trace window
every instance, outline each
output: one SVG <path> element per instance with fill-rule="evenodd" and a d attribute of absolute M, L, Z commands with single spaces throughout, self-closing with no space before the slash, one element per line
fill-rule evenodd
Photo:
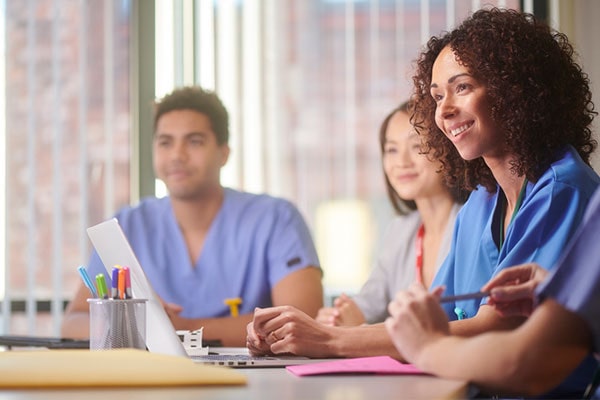
<path fill-rule="evenodd" d="M 299 207 L 312 230 L 324 270 L 324 282 L 329 293 L 356 291 L 367 278 L 380 236 L 392 213 L 386 197 L 377 137 L 379 126 L 386 114 L 409 96 L 412 63 L 421 47 L 429 37 L 453 26 L 479 5 L 472 1 L 408 0 L 323 0 L 257 1 L 213 0 L 182 1 L 158 0 L 156 4 L 156 96 L 161 96 L 176 86 L 194 84 L 216 90 L 230 112 L 232 155 L 223 175 L 224 185 L 253 192 L 265 192 L 290 199 Z M 485 4 L 518 8 L 518 1 L 492 1 Z"/>
<path fill-rule="evenodd" d="M 226 186 L 285 197 L 297 204 L 313 232 L 325 272 L 325 283 L 330 294 L 357 290 L 367 277 L 383 229 L 392 213 L 385 194 L 377 136 L 379 125 L 385 114 L 409 95 L 411 64 L 423 43 L 432 35 L 451 27 L 476 8 L 492 5 L 519 8 L 520 1 L 424 0 L 121 0 L 87 1 L 81 0 L 0 0 L 0 47 L 4 55 L 0 64 L 0 88 L 4 126 L 0 124 L 0 151 L 5 157 L 1 178 L 6 189 L 0 196 L 0 270 L 4 278 L 0 287 L 2 333 L 58 334 L 64 301 L 69 299 L 79 282 L 75 267 L 87 261 L 91 248 L 84 229 L 110 215 L 139 196 L 140 187 L 154 186 L 151 168 L 135 167 L 137 151 L 141 152 L 140 162 L 150 159 L 149 135 L 137 136 L 138 126 L 150 122 L 150 107 L 143 99 L 139 110 L 133 110 L 134 98 L 148 88 L 155 88 L 149 97 L 160 97 L 177 85 L 194 84 L 216 90 L 231 113 L 232 155 L 222 177 Z M 137 43 L 152 48 L 153 59 L 138 59 Z M 153 38 L 139 34 L 136 23 L 153 25 Z M 136 14 L 136 6 L 151 9 L 153 14 Z M 524 9 L 533 8 L 533 1 L 524 1 Z"/>
<path fill-rule="evenodd" d="M 87 261 L 90 247 L 84 228 L 113 214 L 116 208 L 129 202 L 130 119 L 129 104 L 129 46 L 130 2 L 123 0 L 89 1 L 29 0 L 2 2 L 0 19 L 3 25 L 2 95 L 5 126 L 1 127 L 0 142 L 5 154 L 4 191 L 1 199 L 5 222 L 2 226 L 2 273 L 4 277 L 0 292 L 2 303 L 2 332 L 58 335 L 64 301 L 71 296 L 78 282 L 77 266 Z"/>

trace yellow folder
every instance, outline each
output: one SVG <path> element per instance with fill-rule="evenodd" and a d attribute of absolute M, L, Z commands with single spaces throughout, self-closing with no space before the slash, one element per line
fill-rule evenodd
<path fill-rule="evenodd" d="M 211 385 L 246 385 L 246 376 L 236 371 L 225 367 L 198 365 L 188 358 L 152 353 L 142 350 L 128 349 L 99 351 L 81 350 L 62 350 L 12 351 L 0 352 L 0 388 L 65 387 L 111 386 L 116 387 L 139 386 L 188 386 Z"/>

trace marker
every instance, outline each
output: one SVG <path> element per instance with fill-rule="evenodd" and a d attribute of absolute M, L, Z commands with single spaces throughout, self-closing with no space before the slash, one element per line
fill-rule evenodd
<path fill-rule="evenodd" d="M 96 275 L 96 282 L 98 290 L 99 296 L 103 298 L 104 299 L 108 299 L 109 297 L 106 283 L 105 279 L 104 274 L 100 273 Z"/>
<path fill-rule="evenodd" d="M 84 266 L 78 266 L 78 271 L 85 285 L 90 291 L 92 295 L 93 298 L 97 298 L 98 294 L 95 287 Z"/>
<path fill-rule="evenodd" d="M 118 294 L 120 299 L 124 299 L 125 297 L 125 272 L 123 269 L 119 269 L 118 272 Z"/>
<path fill-rule="evenodd" d="M 114 267 L 112 271 L 112 275 L 111 292 L 111 298 L 115 299 L 119 299 L 118 292 L 118 280 L 119 268 Z"/>
<path fill-rule="evenodd" d="M 451 302 L 460 300 L 477 299 L 485 297 L 489 297 L 490 293 L 489 291 L 483 292 L 479 291 L 481 292 L 477 292 L 459 295 L 445 296 L 444 296 L 440 298 L 440 302 L 443 303 Z"/>
<path fill-rule="evenodd" d="M 229 306 L 230 310 L 230 313 L 232 317 L 237 317 L 239 314 L 238 305 L 242 303 L 242 299 L 238 297 L 236 298 L 228 298 L 224 300 L 224 303 Z"/>
<path fill-rule="evenodd" d="M 131 279 L 130 271 L 129 267 L 125 266 L 121 269 L 123 269 L 125 276 L 125 297 L 126 299 L 130 299 L 132 298 Z"/>

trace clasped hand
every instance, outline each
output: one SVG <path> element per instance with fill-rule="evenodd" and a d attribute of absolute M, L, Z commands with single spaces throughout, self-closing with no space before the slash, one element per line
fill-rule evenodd
<path fill-rule="evenodd" d="M 332 337 L 330 330 L 335 328 L 325 326 L 301 311 L 291 306 L 281 306 L 262 309 L 257 307 L 254 312 L 254 318 L 247 326 L 247 347 L 252 355 L 287 354 L 292 354 L 318 358 L 328 356 L 328 344 Z"/>

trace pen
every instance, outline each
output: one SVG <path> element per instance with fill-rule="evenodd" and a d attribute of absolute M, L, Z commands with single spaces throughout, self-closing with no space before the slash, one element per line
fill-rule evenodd
<path fill-rule="evenodd" d="M 85 285 L 90 291 L 92 295 L 92 297 L 97 298 L 98 296 L 96 289 L 86 270 L 84 266 L 78 266 L 78 271 Z"/>
<path fill-rule="evenodd" d="M 477 292 L 459 295 L 445 296 L 444 296 L 440 298 L 440 302 L 443 303 L 451 302 L 460 300 L 477 299 L 489 296 L 490 292 L 489 291 L 483 292 L 479 291 L 481 292 Z"/>
<path fill-rule="evenodd" d="M 96 275 L 96 282 L 99 296 L 104 299 L 109 299 L 107 287 L 105 279 L 104 274 L 100 273 Z"/>

